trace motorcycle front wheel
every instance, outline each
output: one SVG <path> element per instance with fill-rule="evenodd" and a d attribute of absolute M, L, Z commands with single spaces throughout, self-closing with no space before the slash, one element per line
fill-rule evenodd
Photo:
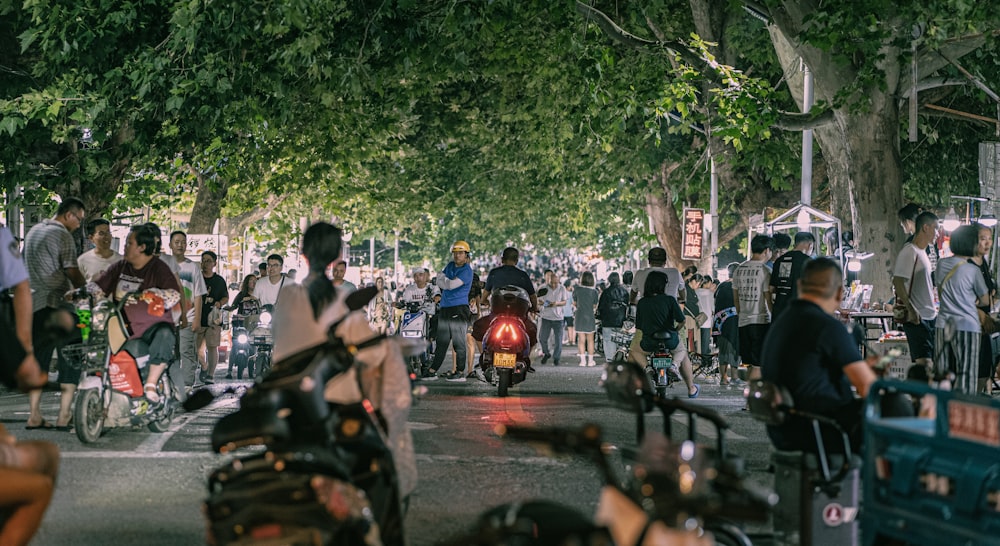
<path fill-rule="evenodd" d="M 237 379 L 243 379 L 244 371 L 248 371 L 249 378 L 252 379 L 252 368 L 247 370 L 249 358 L 247 354 L 243 352 L 238 352 L 233 357 L 233 364 L 236 369 L 236 375 Z"/>
<path fill-rule="evenodd" d="M 258 353 L 256 370 L 258 376 L 263 377 L 267 375 L 270 372 L 272 363 L 271 360 L 271 356 L 269 352 Z"/>
<path fill-rule="evenodd" d="M 97 442 L 102 434 L 105 417 L 105 407 L 97 388 L 93 388 L 78 391 L 74 412 L 75 432 L 80 441 L 87 444 Z"/>

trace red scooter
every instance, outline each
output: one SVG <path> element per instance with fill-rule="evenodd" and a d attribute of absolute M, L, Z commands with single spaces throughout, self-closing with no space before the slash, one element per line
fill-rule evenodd
<path fill-rule="evenodd" d="M 491 307 L 492 311 L 486 332 L 482 335 L 474 326 L 473 337 L 483 342 L 479 366 L 485 375 L 487 381 L 497 386 L 498 397 L 507 397 L 509 387 L 525 380 L 528 372 L 532 370 L 530 364 L 530 349 L 532 342 L 529 336 L 527 324 L 527 313 L 530 307 L 530 300 L 526 290 L 515 286 L 505 286 L 494 291 L 491 297 Z"/>

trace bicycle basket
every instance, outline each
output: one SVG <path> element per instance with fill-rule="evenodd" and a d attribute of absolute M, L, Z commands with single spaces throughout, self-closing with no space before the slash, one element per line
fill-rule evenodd
<path fill-rule="evenodd" d="M 61 352 L 69 367 L 75 369 L 86 371 L 104 369 L 106 362 L 106 358 L 108 347 L 107 341 L 103 339 L 96 339 L 92 336 L 90 340 L 86 343 L 73 344 L 62 347 Z"/>

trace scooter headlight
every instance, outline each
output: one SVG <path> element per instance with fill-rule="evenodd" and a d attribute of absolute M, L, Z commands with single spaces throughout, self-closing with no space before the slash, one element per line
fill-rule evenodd
<path fill-rule="evenodd" d="M 111 312 L 111 306 L 106 302 L 102 302 L 95 307 L 92 312 L 90 326 L 92 331 L 99 332 L 105 331 Z"/>
<path fill-rule="evenodd" d="M 264 311 L 266 312 L 261 313 L 260 316 L 260 324 L 263 325 L 270 325 L 272 318 L 272 316 L 270 312 Z"/>
<path fill-rule="evenodd" d="M 237 337 L 237 342 L 241 344 L 246 344 L 248 341 L 248 336 L 245 334 L 239 334 Z"/>

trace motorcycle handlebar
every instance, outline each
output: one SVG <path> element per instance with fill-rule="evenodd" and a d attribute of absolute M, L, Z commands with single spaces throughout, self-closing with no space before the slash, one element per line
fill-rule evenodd
<path fill-rule="evenodd" d="M 676 398 L 665 398 L 663 399 L 658 399 L 656 403 L 664 413 L 669 414 L 679 410 L 689 414 L 693 414 L 711 421 L 717 428 L 719 432 L 729 428 L 728 424 L 720 414 L 709 408 L 686 402 Z"/>

